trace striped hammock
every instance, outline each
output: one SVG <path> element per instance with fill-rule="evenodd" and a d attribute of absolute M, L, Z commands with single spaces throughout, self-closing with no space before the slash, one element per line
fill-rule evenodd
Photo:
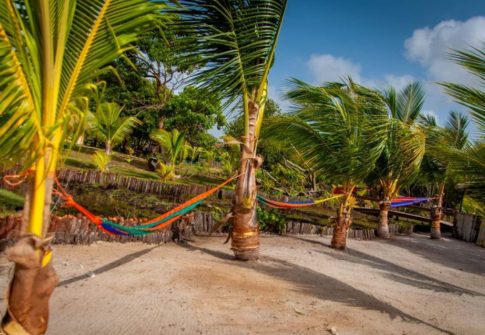
<path fill-rule="evenodd" d="M 150 220 L 143 224 L 135 226 L 126 226 L 95 215 L 75 201 L 61 186 L 57 179 L 55 180 L 59 188 L 54 192 L 65 201 L 66 205 L 74 208 L 80 212 L 101 230 L 110 235 L 133 236 L 141 236 L 149 234 L 157 230 L 163 229 L 197 207 L 207 198 L 239 176 L 231 178 L 211 189 L 181 204 L 159 216 Z"/>
<path fill-rule="evenodd" d="M 260 195 L 257 195 L 257 199 L 260 203 L 269 207 L 281 209 L 287 209 L 307 207 L 322 203 L 330 200 L 342 197 L 345 194 L 341 194 L 330 197 L 316 200 L 295 201 L 287 202 L 282 202 L 266 198 Z"/>
<path fill-rule="evenodd" d="M 399 207 L 411 205 L 429 201 L 432 198 L 420 197 L 399 197 L 391 200 L 391 207 Z"/>

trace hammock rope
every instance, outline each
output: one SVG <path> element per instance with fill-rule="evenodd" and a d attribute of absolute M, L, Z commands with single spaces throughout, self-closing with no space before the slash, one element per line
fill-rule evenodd
<path fill-rule="evenodd" d="M 53 189 L 53 193 L 65 201 L 66 206 L 71 207 L 75 209 L 82 214 L 102 231 L 110 235 L 133 236 L 143 236 L 166 227 L 197 207 L 207 198 L 232 181 L 241 175 L 230 178 L 218 185 L 194 197 L 166 212 L 142 224 L 134 226 L 125 226 L 105 218 L 96 215 L 75 201 L 73 197 L 67 193 L 55 175 L 54 179 L 58 189 Z M 260 204 L 270 207 L 280 209 L 290 209 L 307 207 L 312 206 L 345 196 L 345 194 L 338 194 L 330 197 L 314 200 L 293 201 L 283 202 L 269 199 L 257 194 L 257 199 Z M 429 201 L 434 198 L 416 197 L 399 197 L 391 200 L 391 207 L 400 207 Z"/>
<path fill-rule="evenodd" d="M 283 202 L 274 200 L 266 198 L 260 195 L 257 195 L 257 199 L 260 203 L 269 207 L 280 209 L 287 209 L 308 207 L 328 201 L 334 199 L 344 196 L 344 194 L 340 194 L 335 196 L 330 197 L 316 200 L 295 201 Z M 407 206 L 429 201 L 435 198 L 415 197 L 399 197 L 391 200 L 391 207 L 398 207 Z"/>
<path fill-rule="evenodd" d="M 102 231 L 110 235 L 135 236 L 142 236 L 164 228 L 168 226 L 175 221 L 179 219 L 185 214 L 191 211 L 201 204 L 204 200 L 235 179 L 240 176 L 234 176 L 220 184 L 192 198 L 159 216 L 154 218 L 143 224 L 135 226 L 125 226 L 94 214 L 74 200 L 72 196 L 67 193 L 56 177 L 54 178 L 57 188 L 52 192 L 65 201 L 66 206 L 72 207 L 82 214 Z"/>
<path fill-rule="evenodd" d="M 283 209 L 287 209 L 307 207 L 315 205 L 334 199 L 344 196 L 344 194 L 337 195 L 326 198 L 316 200 L 294 201 L 288 202 L 284 202 L 268 199 L 260 195 L 257 195 L 257 199 L 260 203 L 273 208 Z"/>
<path fill-rule="evenodd" d="M 391 207 L 398 207 L 407 206 L 429 201 L 435 198 L 417 197 L 397 197 L 399 198 L 392 199 L 391 202 Z"/>

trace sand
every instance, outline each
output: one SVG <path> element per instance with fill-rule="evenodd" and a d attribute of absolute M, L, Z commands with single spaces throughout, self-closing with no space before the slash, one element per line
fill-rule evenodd
<path fill-rule="evenodd" d="M 62 281 L 51 299 L 51 317 L 48 335 L 114 334 L 332 334 L 485 334 L 485 249 L 472 244 L 446 238 L 439 241 L 429 240 L 425 235 L 414 235 L 407 237 L 397 237 L 389 241 L 350 241 L 347 253 L 329 249 L 329 239 L 316 236 L 262 237 L 261 261 L 251 263 L 235 261 L 223 237 L 197 237 L 194 243 L 153 246 L 136 243 L 119 244 L 111 243 L 99 243 L 89 246 L 56 246 L 55 264 Z"/>

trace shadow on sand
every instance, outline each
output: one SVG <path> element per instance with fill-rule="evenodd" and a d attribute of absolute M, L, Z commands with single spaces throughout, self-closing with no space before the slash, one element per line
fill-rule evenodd
<path fill-rule="evenodd" d="M 297 239 L 305 242 L 322 246 L 326 248 L 317 251 L 333 258 L 358 264 L 362 264 L 380 270 L 386 271 L 389 279 L 408 285 L 423 289 L 431 290 L 435 292 L 445 292 L 460 295 L 465 294 L 473 296 L 484 296 L 483 294 L 454 285 L 414 271 L 408 269 L 377 257 L 349 248 L 344 252 L 338 252 L 331 250 L 329 245 L 323 242 L 307 239 L 300 237 L 295 237 L 291 236 L 291 238 Z"/>
<path fill-rule="evenodd" d="M 312 296 L 322 300 L 329 300 L 354 307 L 377 311 L 387 314 L 392 319 L 399 317 L 404 321 L 422 324 L 430 327 L 446 334 L 454 334 L 453 332 L 446 330 L 408 314 L 398 309 L 387 303 L 381 301 L 370 295 L 334 278 L 308 268 L 276 258 L 267 256 L 263 257 L 257 262 L 250 262 L 234 261 L 234 257 L 227 253 L 196 246 L 191 244 L 181 245 L 189 250 L 198 251 L 219 258 L 230 264 L 253 270 L 263 274 L 294 283 L 299 287 L 302 293 Z"/>
<path fill-rule="evenodd" d="M 71 284 L 78 281 L 86 279 L 93 273 L 96 275 L 112 270 L 118 267 L 128 263 L 148 253 L 154 249 L 159 246 L 148 248 L 126 255 L 123 257 L 105 265 L 98 268 L 92 271 L 89 271 L 85 273 L 72 278 L 61 281 L 57 286 L 63 286 Z"/>
<path fill-rule="evenodd" d="M 428 235 L 420 234 L 414 234 L 410 237 L 401 237 L 393 239 L 389 241 L 382 241 L 382 242 L 391 244 L 396 247 L 399 247 L 433 262 L 453 269 L 480 275 L 485 275 L 485 249 L 482 248 L 469 242 L 462 241 L 449 237 L 439 240 L 433 240 L 429 239 Z M 453 250 L 449 249 L 450 239 L 453 244 Z"/>

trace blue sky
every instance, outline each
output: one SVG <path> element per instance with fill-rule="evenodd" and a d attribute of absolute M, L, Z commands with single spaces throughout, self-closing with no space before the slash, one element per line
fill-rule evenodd
<path fill-rule="evenodd" d="M 279 102 L 285 110 L 288 106 L 281 97 L 287 85 L 287 78 L 294 77 L 317 84 L 350 74 L 361 83 L 381 89 L 392 85 L 399 89 L 414 80 L 422 81 L 428 93 L 428 98 L 424 106 L 425 111 L 436 115 L 441 123 L 445 122 L 449 109 L 461 109 L 441 92 L 440 88 L 433 83 L 437 81 L 449 80 L 468 84 L 473 83 L 473 78 L 446 59 L 447 49 L 452 48 L 462 49 L 468 45 L 478 46 L 481 42 L 485 42 L 485 0 L 405 0 L 400 1 L 368 0 L 339 1 L 315 0 L 289 0 L 286 14 L 278 46 L 275 64 L 270 75 L 270 96 Z"/>

